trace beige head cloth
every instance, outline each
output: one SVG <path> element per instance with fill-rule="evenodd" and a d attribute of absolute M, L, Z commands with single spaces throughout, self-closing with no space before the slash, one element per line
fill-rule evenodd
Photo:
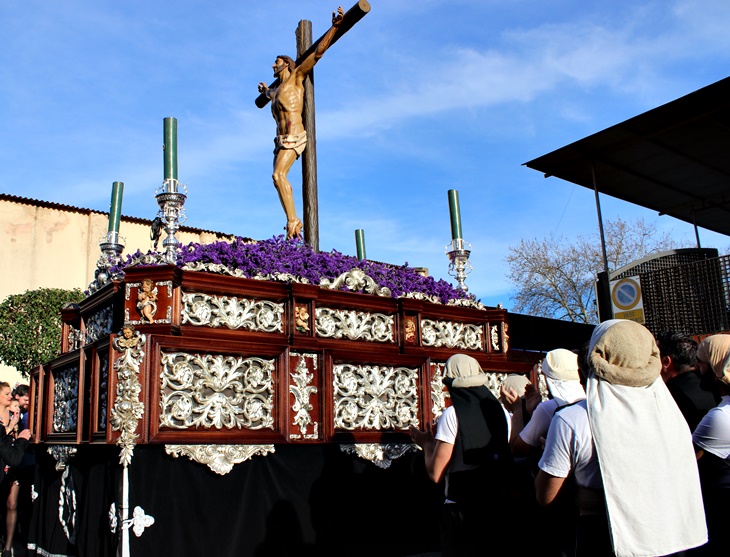
<path fill-rule="evenodd" d="M 661 363 L 659 351 L 653 336 L 645 327 L 636 322 L 625 320 L 608 320 L 596 327 L 591 338 L 588 360 L 596 376 L 612 384 L 635 387 L 651 385 L 661 372 Z"/>
<path fill-rule="evenodd" d="M 698 360 L 708 363 L 711 367 L 716 377 L 724 383 L 730 385 L 730 335 L 723 334 L 706 337 L 700 344 L 697 351 L 697 356 Z"/>
<path fill-rule="evenodd" d="M 519 397 L 523 397 L 525 394 L 525 388 L 530 382 L 526 376 L 517 374 L 510 374 L 503 380 L 501 386 L 507 389 L 514 389 Z"/>
<path fill-rule="evenodd" d="M 446 361 L 444 373 L 445 377 L 454 379 L 452 386 L 456 388 L 463 388 L 480 386 L 486 384 L 487 376 L 482 370 L 477 360 L 470 356 L 463 354 L 455 354 Z"/>

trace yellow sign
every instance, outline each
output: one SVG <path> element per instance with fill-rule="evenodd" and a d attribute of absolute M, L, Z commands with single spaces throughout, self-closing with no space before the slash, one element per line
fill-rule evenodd
<path fill-rule="evenodd" d="M 638 276 L 633 276 L 610 282 L 611 290 L 611 298 L 614 318 L 632 320 L 643 324 L 645 322 L 642 301 L 640 280 Z"/>

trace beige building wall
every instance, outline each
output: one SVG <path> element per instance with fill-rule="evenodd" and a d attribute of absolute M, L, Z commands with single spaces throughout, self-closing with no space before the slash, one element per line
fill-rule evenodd
<path fill-rule="evenodd" d="M 86 289 L 93 279 L 100 253 L 99 240 L 106 235 L 108 228 L 108 213 L 0 194 L 0 302 L 10 295 L 40 288 Z M 150 240 L 150 220 L 121 216 L 120 233 L 126 240 L 124 255 L 140 250 L 145 252 L 152 248 Z M 181 227 L 176 236 L 183 245 L 192 242 L 209 243 L 223 239 L 231 239 L 230 235 L 187 227 Z M 9 368 L 0 364 L 0 381 L 10 375 Z M 165 236 L 164 230 L 158 246 L 160 250 Z"/>

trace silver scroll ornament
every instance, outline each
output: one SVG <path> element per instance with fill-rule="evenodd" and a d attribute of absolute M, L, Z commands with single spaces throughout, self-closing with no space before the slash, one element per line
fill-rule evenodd
<path fill-rule="evenodd" d="M 275 360 L 268 360 L 256 357 L 247 358 L 215 354 L 192 354 L 181 352 L 161 353 L 160 426 L 181 429 L 194 427 L 213 428 L 235 428 L 258 429 L 274 427 L 273 409 Z"/>
<path fill-rule="evenodd" d="M 418 393 L 417 386 L 418 370 L 410 368 L 346 364 L 334 365 L 334 422 L 336 428 L 348 430 L 363 429 L 378 430 L 395 428 L 406 429 L 411 425 L 418 426 Z"/>
<path fill-rule="evenodd" d="M 393 334 L 394 324 L 394 317 L 385 314 L 324 308 L 317 308 L 315 312 L 316 316 L 316 332 L 319 337 L 338 339 L 361 340 L 376 342 L 394 342 Z"/>
<path fill-rule="evenodd" d="M 196 326 L 226 327 L 233 330 L 240 329 L 273 333 L 283 331 L 283 323 L 284 305 L 270 301 L 221 296 L 213 296 L 201 293 L 182 293 L 182 324 L 190 324 Z"/>
<path fill-rule="evenodd" d="M 318 359 L 316 354 L 307 354 L 291 353 L 291 357 L 298 357 L 299 359 L 297 366 L 294 372 L 290 374 L 293 382 L 290 386 L 289 389 L 294 398 L 292 409 L 294 416 L 292 425 L 299 427 L 299 433 L 290 433 L 290 439 L 318 439 L 318 423 L 313 421 L 310 413 L 314 407 L 310 401 L 311 397 L 319 391 L 316 386 L 311 384 L 314 377 L 313 373 L 309 372 L 307 360 L 311 360 L 314 372 L 317 370 L 317 363 Z M 312 433 L 307 433 L 309 426 L 312 426 Z"/>
<path fill-rule="evenodd" d="M 343 452 L 356 455 L 371 462 L 381 469 L 385 469 L 389 468 L 393 461 L 410 451 L 416 451 L 420 448 L 414 444 L 396 444 L 360 443 L 358 444 L 351 444 L 341 445 L 340 448 Z"/>
<path fill-rule="evenodd" d="M 230 472 L 234 465 L 248 460 L 258 455 L 263 456 L 275 452 L 274 444 L 266 445 L 165 445 L 165 452 L 176 458 L 180 456 L 185 456 L 194 461 L 207 466 L 214 472 L 220 475 L 224 475 Z"/>
<path fill-rule="evenodd" d="M 357 292 L 363 292 L 384 297 L 392 297 L 391 291 L 386 287 L 381 287 L 361 269 L 355 268 L 341 275 L 332 281 L 326 278 L 321 280 L 319 286 L 323 288 L 334 290 L 339 290 L 345 287 L 350 291 Z"/>
<path fill-rule="evenodd" d="M 422 342 L 424 346 L 433 347 L 443 347 L 451 349 L 456 348 L 471 350 L 482 350 L 482 327 L 477 325 L 443 321 L 436 321 L 424 318 L 421 322 L 421 330 Z"/>
<path fill-rule="evenodd" d="M 131 328 L 125 326 L 120 335 L 113 340 L 113 347 L 122 355 L 114 362 L 114 369 L 117 375 L 116 397 L 110 413 L 110 425 L 113 431 L 121 432 L 116 444 L 121 447 L 120 456 L 120 463 L 124 466 L 128 466 L 131 461 L 137 437 L 136 431 L 139 421 L 144 416 L 144 404 L 140 401 L 141 385 L 138 379 L 138 375 L 142 361 L 145 355 L 141 348 L 146 342 L 146 336 Z"/>

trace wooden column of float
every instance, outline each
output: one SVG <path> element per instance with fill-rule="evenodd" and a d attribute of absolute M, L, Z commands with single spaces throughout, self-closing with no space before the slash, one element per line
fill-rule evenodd
<path fill-rule="evenodd" d="M 422 300 L 357 293 L 305 284 L 255 280 L 197 271 L 184 271 L 172 266 L 128 267 L 124 281 L 111 283 L 75 306 L 63 310 L 63 349 L 60 357 L 31 372 L 31 428 L 37 441 L 56 444 L 117 443 L 123 434 L 131 444 L 409 443 L 408 426 L 433 422 L 443 402 L 440 378 L 446 358 L 458 352 L 471 354 L 488 373 L 529 373 L 539 354 L 516 353 L 508 348 L 508 313 L 504 310 L 443 305 Z M 206 423 L 205 416 L 195 416 L 195 424 L 183 427 L 175 414 L 184 415 L 185 405 L 175 406 L 170 384 L 199 372 L 209 381 L 226 374 L 194 367 L 206 359 L 222 369 L 231 362 L 244 362 L 241 367 L 271 378 L 260 399 L 240 399 L 235 422 Z M 351 389 L 353 400 L 368 390 L 358 382 L 368 372 L 374 381 L 392 381 L 383 400 L 396 405 L 396 415 L 384 410 L 379 423 L 351 415 L 359 408 L 343 403 L 343 390 Z M 145 322 L 137 308 L 137 297 L 145 279 L 151 280 L 158 293 L 153 323 Z M 142 416 L 125 432 L 118 426 L 123 412 L 132 413 L 136 405 Z M 119 337 L 124 326 L 130 326 L 128 342 Z M 234 390 L 222 390 L 228 400 L 218 402 L 231 403 Z M 411 393 L 393 402 L 399 388 Z M 181 399 L 193 400 L 191 393 L 181 391 Z M 134 372 L 121 378 L 125 365 Z M 245 404 L 253 407 L 243 420 Z M 237 397 L 244 388 L 236 383 Z M 122 347 L 135 345 L 136 352 Z"/>

